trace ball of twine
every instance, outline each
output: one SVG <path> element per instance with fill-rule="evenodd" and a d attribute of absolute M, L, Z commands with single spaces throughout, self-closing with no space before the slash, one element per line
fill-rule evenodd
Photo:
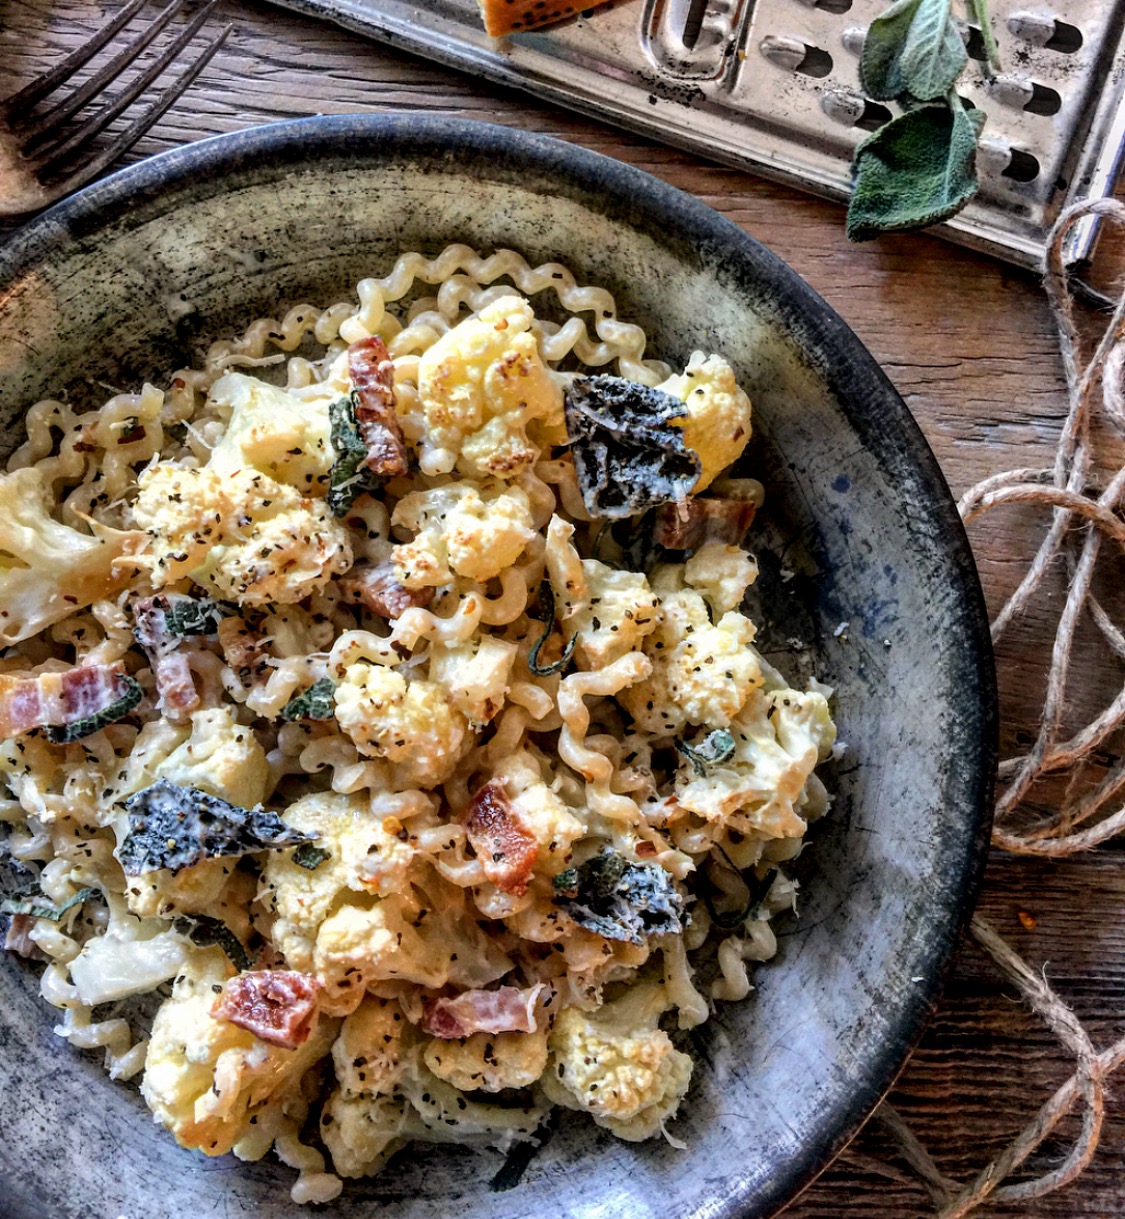
<path fill-rule="evenodd" d="M 958 505 L 965 524 L 1005 505 L 1026 504 L 1050 509 L 1050 518 L 1038 549 L 1022 581 L 991 622 L 994 643 L 1043 588 L 1049 572 L 1062 560 L 1069 580 L 1056 628 L 1039 728 L 1029 751 L 1001 762 L 992 843 L 1016 855 L 1056 858 L 1090 850 L 1125 830 L 1125 760 L 1115 763 L 1092 789 L 1076 778 L 1108 738 L 1125 724 L 1125 688 L 1081 728 L 1066 735 L 1064 721 L 1076 632 L 1091 621 L 1111 654 L 1125 661 L 1125 638 L 1093 592 L 1094 575 L 1106 541 L 1125 548 L 1125 466 L 1098 480 L 1097 435 L 1125 436 L 1125 291 L 1100 339 L 1087 353 L 1080 333 L 1063 254 L 1066 236 L 1076 224 L 1091 216 L 1125 229 L 1125 206 L 1113 199 L 1078 203 L 1062 213 L 1049 235 L 1045 255 L 1044 284 L 1058 331 L 1070 402 L 1051 469 L 1015 469 L 986 478 L 968 491 Z M 971 921 L 970 933 L 1075 1060 L 1074 1073 L 1044 1104 L 1018 1135 L 967 1184 L 946 1177 L 897 1112 L 885 1101 L 874 1114 L 932 1199 L 938 1219 L 961 1219 L 987 1203 L 1023 1202 L 1057 1190 L 1077 1178 L 1096 1152 L 1104 1118 L 1106 1078 L 1125 1061 L 1125 1038 L 1097 1051 L 1085 1029 L 1040 973 L 1033 970 L 979 915 Z M 1079 1132 L 1061 1164 L 1034 1179 L 1004 1184 L 1077 1105 L 1083 1110 Z M 1059 776 L 1075 778 L 1045 813 L 1030 806 L 1029 796 L 1037 781 Z M 885 1165 L 886 1176 L 901 1176 Z"/>

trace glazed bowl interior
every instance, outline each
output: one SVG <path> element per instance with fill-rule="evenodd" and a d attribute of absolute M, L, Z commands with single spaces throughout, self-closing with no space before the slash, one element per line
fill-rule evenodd
<path fill-rule="evenodd" d="M 689 1040 L 697 1072 L 673 1132 L 688 1148 L 624 1143 L 570 1114 L 511 1189 L 495 1189 L 499 1153 L 428 1147 L 404 1151 L 380 1177 L 350 1183 L 329 1213 L 356 1217 L 385 1202 L 403 1219 L 457 1212 L 463 1219 L 610 1215 L 641 1219 L 768 1215 L 794 1196 L 844 1144 L 890 1084 L 918 1036 L 980 880 L 995 759 L 995 690 L 983 603 L 965 537 L 935 461 L 904 405 L 858 340 L 817 296 L 775 257 L 704 205 L 634 170 L 569 145 L 498 128 L 440 119 L 354 117 L 283 124 L 197 144 L 135 167 L 53 209 L 0 248 L 0 415 L 6 452 L 19 442 L 25 408 L 46 395 L 87 405 L 196 361 L 209 342 L 297 303 L 346 300 L 360 277 L 386 275 L 399 252 L 465 243 L 482 253 L 511 246 L 533 263 L 557 260 L 615 295 L 620 316 L 646 327 L 652 353 L 680 367 L 695 348 L 725 354 L 755 404 L 749 467 L 767 486 L 767 502 L 750 539 L 762 566 L 753 609 L 763 650 L 794 683 L 813 674 L 836 689 L 834 708 L 845 749 L 827 777 L 835 802 L 801 861 L 799 917 L 782 921 L 778 957 L 756 969 L 751 997 L 720 1008 Z M 77 1052 L 52 1035 L 55 1013 L 38 998 L 36 970 L 13 957 L 0 961 L 0 1064 L 7 1080 L 0 1157 L 7 1219 L 158 1219 L 175 1199 L 198 1219 L 232 1214 L 291 1215 L 291 1171 L 270 1158 L 253 1165 L 181 1151 L 151 1120 L 134 1087 L 107 1080 L 96 1055 Z"/>

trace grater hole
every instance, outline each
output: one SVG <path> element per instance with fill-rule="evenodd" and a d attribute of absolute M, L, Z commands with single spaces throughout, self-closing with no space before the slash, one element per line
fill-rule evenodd
<path fill-rule="evenodd" d="M 1032 155 L 1020 149 L 1012 149 L 1009 163 L 1001 172 L 1002 176 L 1019 183 L 1027 183 L 1036 179 L 1040 172 L 1040 165 L 1038 160 Z"/>
<path fill-rule="evenodd" d="M 1024 112 L 1044 116 L 1056 115 L 1061 107 L 1061 97 L 1054 89 L 1033 82 L 1032 87 L 1033 95 L 1023 108 Z"/>
<path fill-rule="evenodd" d="M 892 115 L 889 109 L 877 102 L 865 101 L 864 111 L 854 124 L 854 126 L 866 131 L 873 132 L 891 120 Z"/>
<path fill-rule="evenodd" d="M 828 53 L 798 39 L 767 34 L 759 43 L 759 49 L 766 59 L 785 70 L 816 78 L 827 77 L 833 69 L 833 61 Z"/>
<path fill-rule="evenodd" d="M 849 11 L 852 7 L 852 0 L 814 0 L 813 7 L 820 10 L 835 15 L 841 15 Z"/>
<path fill-rule="evenodd" d="M 684 45 L 688 50 L 694 50 L 698 43 L 707 9 L 707 0 L 693 0 L 687 13 L 681 38 Z"/>
<path fill-rule="evenodd" d="M 795 68 L 798 73 L 815 78 L 823 78 L 829 75 L 833 69 L 833 62 L 830 55 L 819 48 L 805 44 L 805 56 Z"/>
<path fill-rule="evenodd" d="M 1078 51 L 1083 45 L 1083 35 L 1077 27 L 1056 19 L 1054 33 L 1048 41 L 1043 44 L 1045 49 L 1051 50 L 1067 54 L 1072 54 Z"/>
<path fill-rule="evenodd" d="M 978 26 L 969 25 L 966 43 L 966 50 L 969 57 L 980 62 L 986 62 L 988 57 L 982 33 Z"/>

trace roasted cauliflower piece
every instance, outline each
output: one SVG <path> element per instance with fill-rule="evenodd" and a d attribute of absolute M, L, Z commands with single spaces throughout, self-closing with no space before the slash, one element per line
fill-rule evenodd
<path fill-rule="evenodd" d="M 703 594 L 714 616 L 718 617 L 741 606 L 747 590 L 757 580 L 758 570 L 756 560 L 739 547 L 709 539 L 684 563 L 684 579 L 687 584 Z"/>
<path fill-rule="evenodd" d="M 534 534 L 528 498 L 524 490 L 496 483 L 476 484 L 466 481 L 408 494 L 396 505 L 391 523 L 414 531 L 414 540 L 393 547 L 394 577 L 406 588 L 436 587 L 452 582 L 454 574 L 484 583 L 515 563 Z"/>
<path fill-rule="evenodd" d="M 133 505 L 133 518 L 151 537 L 149 560 L 153 585 L 158 588 L 186 577 L 220 596 L 242 604 L 293 603 L 324 587 L 335 576 L 350 568 L 353 558 L 346 528 L 334 519 L 322 500 L 303 496 L 295 489 L 248 468 L 231 473 L 208 466 L 198 470 L 164 462 L 149 466 L 139 478 L 140 493 Z"/>
<path fill-rule="evenodd" d="M 156 1118 L 172 1132 L 180 1146 L 197 1149 L 212 1157 L 227 1153 L 250 1129 L 256 1117 L 272 1106 L 283 1105 L 299 1088 L 302 1074 L 329 1050 L 339 1022 L 321 1016 L 307 1041 L 294 1050 L 265 1043 L 233 1022 L 215 1019 L 210 1012 L 230 970 L 218 949 L 199 954 L 177 981 L 170 996 L 157 1012 L 148 1048 L 141 1092 Z"/>
<path fill-rule="evenodd" d="M 113 596 L 127 585 L 135 572 L 135 564 L 121 561 L 144 547 L 144 533 L 118 530 L 91 521 L 88 534 L 54 520 L 49 511 L 50 492 L 39 469 L 28 467 L 0 475 L 0 645 L 8 646 L 28 638 L 98 600 Z"/>
<path fill-rule="evenodd" d="M 741 614 L 730 610 L 713 625 L 702 594 L 691 589 L 659 593 L 661 617 L 659 625 L 644 639 L 644 652 L 653 661 L 651 674 L 616 695 L 643 731 L 660 738 L 681 734 L 687 725 L 727 726 L 745 702 L 749 692 L 762 683 L 761 667 L 752 643 L 757 632 L 752 622 Z"/>
<path fill-rule="evenodd" d="M 575 654 L 580 667 L 587 670 L 599 670 L 630 652 L 640 649 L 644 638 L 656 629 L 660 615 L 657 600 L 644 574 L 614 569 L 596 560 L 585 560 L 582 564 L 586 586 L 585 597 L 579 603 L 570 621 L 577 636 Z"/>
<path fill-rule="evenodd" d="M 722 356 L 694 352 L 684 372 L 671 377 L 657 388 L 685 402 L 688 418 L 678 425 L 683 428 L 685 444 L 700 456 L 702 471 L 692 491 L 697 493 L 709 486 L 720 473 L 741 455 L 751 435 L 751 404 L 747 395 L 737 385 L 733 371 Z"/>
<path fill-rule="evenodd" d="M 480 640 L 446 646 L 436 641 L 431 645 L 429 677 L 446 691 L 450 704 L 467 718 L 471 726 L 490 723 L 504 706 L 511 671 L 517 652 L 515 644 L 484 636 Z"/>
<path fill-rule="evenodd" d="M 408 679 L 391 667 L 360 662 L 349 666 L 335 690 L 335 713 L 338 724 L 365 756 L 385 758 L 396 766 L 396 776 L 404 786 L 434 787 L 447 779 L 462 756 L 469 723 L 464 714 L 453 707 L 443 686 L 422 678 Z"/>
<path fill-rule="evenodd" d="M 563 419 L 562 389 L 544 365 L 532 327 L 535 313 L 523 298 L 509 294 L 489 303 L 477 314 L 459 323 L 423 354 L 419 363 L 418 386 L 424 423 L 420 466 L 425 474 L 448 473 L 455 468 L 471 477 L 514 479 L 538 458 L 538 448 L 527 438 L 527 426 L 534 420 L 557 426 Z"/>
<path fill-rule="evenodd" d="M 228 425 L 220 443 L 213 449 L 208 465 L 219 472 L 232 473 L 249 467 L 308 496 L 323 496 L 327 490 L 330 467 L 337 456 L 330 441 L 329 399 L 300 399 L 279 388 L 243 373 L 227 373 L 212 384 L 207 404 L 219 413 L 230 412 Z"/>
<path fill-rule="evenodd" d="M 590 1014 L 571 1007 L 559 1013 L 549 1039 L 552 1058 L 541 1083 L 552 1102 L 590 1113 L 596 1122 L 627 1141 L 639 1141 L 652 1136 L 675 1113 L 691 1082 L 692 1058 L 675 1049 L 668 1035 L 657 1026 L 661 1015 L 671 1006 L 662 985 L 639 983 L 622 997 Z"/>
<path fill-rule="evenodd" d="M 587 833 L 585 824 L 546 783 L 539 764 L 530 752 L 521 750 L 499 764 L 493 771 L 492 779 L 501 785 L 501 789 L 522 827 L 527 829 L 539 842 L 539 852 L 535 864 L 535 870 L 553 876 L 566 869 L 573 843 Z"/>
<path fill-rule="evenodd" d="M 807 826 L 801 814 L 807 784 L 815 766 L 830 754 L 836 732 L 825 695 L 819 691 L 802 692 L 782 687 L 754 690 L 728 727 L 734 744 L 734 754 L 724 763 L 706 766 L 703 775 L 687 761 L 678 767 L 674 790 L 680 807 L 741 832 L 767 838 L 801 837 Z"/>
<path fill-rule="evenodd" d="M 398 1002 L 392 999 L 369 996 L 345 1018 L 332 1051 L 335 1074 L 342 1090 L 349 1095 L 376 1095 L 390 1093 L 401 1080 L 408 1065 L 403 1056 L 405 1035 L 411 1028 Z"/>
<path fill-rule="evenodd" d="M 528 1087 L 539 1079 L 547 1065 L 548 1054 L 546 1029 L 532 1032 L 475 1033 L 465 1038 L 446 1040 L 431 1037 L 423 1047 L 423 1062 L 433 1074 L 462 1090 L 496 1092 L 506 1089 Z"/>
<path fill-rule="evenodd" d="M 322 924 L 332 911 L 346 901 L 370 901 L 372 895 L 394 891 L 403 885 L 415 851 L 379 818 L 372 817 L 366 799 L 329 792 L 308 795 L 286 808 L 283 819 L 298 830 L 317 835 L 317 846 L 329 855 L 312 870 L 293 862 L 293 851 L 270 852 L 262 872 L 263 893 L 276 914 L 272 936 L 290 968 L 311 974 L 315 944 Z"/>

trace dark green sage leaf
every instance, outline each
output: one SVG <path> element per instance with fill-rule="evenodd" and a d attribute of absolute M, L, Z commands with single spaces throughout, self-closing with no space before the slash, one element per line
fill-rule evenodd
<path fill-rule="evenodd" d="M 847 219 L 847 237 L 854 241 L 868 240 L 882 233 L 923 228 L 949 218 L 966 205 L 979 188 L 975 170 L 976 142 L 985 117 L 979 110 L 967 112 L 953 94 L 949 104 L 919 107 L 886 123 L 858 146 L 853 162 L 855 181 Z"/>
<path fill-rule="evenodd" d="M 675 748 L 690 761 L 696 774 L 703 777 L 706 773 L 708 766 L 724 764 L 733 757 L 735 750 L 735 742 L 732 734 L 727 729 L 719 729 L 710 733 L 697 745 L 693 746 L 678 740 L 674 742 Z"/>
<path fill-rule="evenodd" d="M 296 865 L 310 871 L 314 870 L 331 857 L 330 852 L 310 842 L 302 844 L 295 849 L 290 857 L 292 862 Z"/>
<path fill-rule="evenodd" d="M 967 63 L 966 47 L 952 16 L 950 0 L 921 0 L 910 24 L 900 54 L 900 71 L 908 93 L 922 101 L 944 97 L 954 85 Z"/>
<path fill-rule="evenodd" d="M 143 695 L 143 689 L 133 677 L 119 673 L 116 683 L 118 697 L 99 712 L 63 725 L 45 727 L 44 734 L 49 741 L 56 744 L 67 744 L 92 734 L 124 717 L 139 704 Z"/>
<path fill-rule="evenodd" d="M 546 642 L 554 633 L 557 619 L 555 605 L 555 595 L 549 580 L 545 579 L 540 582 L 538 610 L 533 612 L 534 616 L 545 623 L 545 630 L 529 651 L 528 660 L 528 668 L 534 675 L 545 676 L 561 672 L 569 662 L 576 646 L 577 636 L 571 636 L 564 644 L 560 658 L 546 666 L 539 663 L 539 653 Z"/>
<path fill-rule="evenodd" d="M 556 878 L 556 904 L 578 924 L 607 938 L 640 944 L 650 935 L 681 931 L 685 923 L 684 898 L 676 889 L 671 874 L 657 864 L 632 863 L 608 846 L 597 855 Z M 567 888 L 562 890 L 559 883 L 564 877 Z"/>
<path fill-rule="evenodd" d="M 303 719 L 326 720 L 333 717 L 335 704 L 334 697 L 336 683 L 330 677 L 323 677 L 290 700 L 281 710 L 281 717 L 288 721 Z"/>
<path fill-rule="evenodd" d="M 94 897 L 101 897 L 101 891 L 95 887 L 88 887 L 80 890 L 57 907 L 42 897 L 33 896 L 10 898 L 0 902 L 0 914 L 23 914 L 56 922 L 61 921 L 70 910 Z"/>
<path fill-rule="evenodd" d="M 219 946 L 240 974 L 252 968 L 253 962 L 246 948 L 225 923 L 215 917 L 199 914 L 177 916 L 172 925 L 174 930 L 190 939 L 193 943 L 200 947 Z"/>
<path fill-rule="evenodd" d="M 902 76 L 900 59 L 903 47 L 921 0 L 896 0 L 892 5 L 872 21 L 865 36 L 860 63 L 860 76 L 862 88 L 867 95 L 877 100 L 895 99 L 909 91 Z"/>
<path fill-rule="evenodd" d="M 381 482 L 364 466 L 369 450 L 360 433 L 356 418 L 355 392 L 331 404 L 329 408 L 331 444 L 337 456 L 329 472 L 329 489 L 325 500 L 330 510 L 336 518 L 343 516 L 361 494 L 377 490 Z"/>
<path fill-rule="evenodd" d="M 197 599 L 185 595 L 171 594 L 166 597 L 167 605 L 163 611 L 166 632 L 172 636 L 215 635 L 222 619 L 238 612 L 238 607 L 229 602 L 221 602 L 206 598 Z"/>

